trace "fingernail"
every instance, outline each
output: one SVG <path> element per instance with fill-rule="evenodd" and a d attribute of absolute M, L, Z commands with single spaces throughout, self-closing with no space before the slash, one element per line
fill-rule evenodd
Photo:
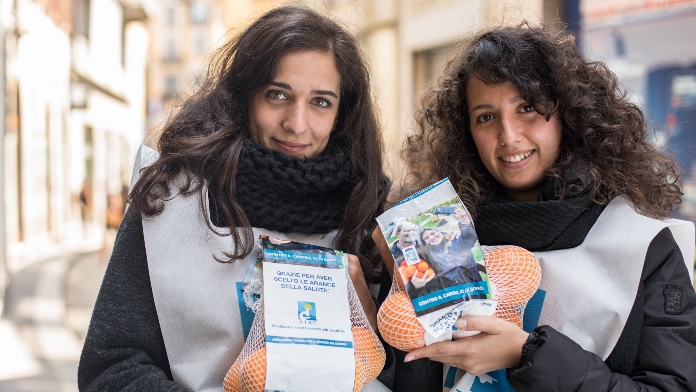
<path fill-rule="evenodd" d="M 460 318 L 455 322 L 455 326 L 459 329 L 466 329 L 467 324 L 467 320 L 462 318 Z"/>
<path fill-rule="evenodd" d="M 407 355 L 409 356 L 406 356 L 404 362 L 409 362 L 415 359 L 415 356 L 411 355 Z"/>

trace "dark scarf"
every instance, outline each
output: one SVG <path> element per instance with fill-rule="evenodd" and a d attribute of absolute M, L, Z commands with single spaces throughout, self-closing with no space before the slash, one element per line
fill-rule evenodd
<path fill-rule="evenodd" d="M 516 245 L 532 251 L 543 251 L 572 248 L 581 244 L 603 210 L 604 206 L 594 203 L 589 196 L 592 184 L 587 176 L 584 161 L 578 161 L 562 173 L 560 178 L 547 179 L 537 202 L 515 202 L 505 198 L 503 189 L 498 185 L 493 196 L 482 203 L 478 210 L 475 225 L 479 240 L 482 245 Z M 558 199 L 565 181 L 565 195 L 562 201 Z"/>
<path fill-rule="evenodd" d="M 351 162 L 341 148 L 329 146 L 320 156 L 302 160 L 265 147 L 248 140 L 244 146 L 240 158 L 236 178 L 236 197 L 252 226 L 285 233 L 324 234 L 340 227 L 353 186 L 351 180 Z M 224 227 L 220 214 L 215 212 L 211 202 L 211 219 L 216 226 Z"/>

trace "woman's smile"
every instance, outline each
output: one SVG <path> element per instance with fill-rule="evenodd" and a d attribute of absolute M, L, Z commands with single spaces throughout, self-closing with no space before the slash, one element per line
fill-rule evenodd
<path fill-rule="evenodd" d="M 509 168 L 517 168 L 523 166 L 531 160 L 531 157 L 534 152 L 534 150 L 530 151 L 524 152 L 517 152 L 499 157 L 503 162 L 503 165 Z"/>
<path fill-rule="evenodd" d="M 287 151 L 290 155 L 302 152 L 306 148 L 310 145 L 302 143 L 297 143 L 286 141 L 279 140 L 275 138 L 271 138 L 272 142 L 277 145 L 278 148 L 270 148 L 282 151 L 284 150 Z"/>

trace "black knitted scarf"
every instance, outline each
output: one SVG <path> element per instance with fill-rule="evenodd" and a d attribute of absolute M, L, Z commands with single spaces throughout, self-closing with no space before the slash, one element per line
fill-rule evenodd
<path fill-rule="evenodd" d="M 236 178 L 236 197 L 252 226 L 285 233 L 324 234 L 338 228 L 342 222 L 348 200 L 353 187 L 350 160 L 340 148 L 329 146 L 320 156 L 302 160 L 265 147 L 247 140 L 240 157 Z M 211 218 L 216 226 L 227 226 L 215 222 L 219 217 L 211 209 Z"/>
<path fill-rule="evenodd" d="M 572 248 L 581 244 L 605 207 L 594 203 L 589 196 L 592 185 L 586 174 L 585 162 L 580 160 L 561 173 L 561 177 L 547 180 L 537 202 L 515 202 L 504 197 L 504 191 L 498 186 L 494 195 L 482 203 L 478 210 L 475 225 L 479 240 L 482 245 L 516 245 L 532 251 L 543 251 Z M 561 201 L 557 198 L 565 185 L 565 195 Z"/>

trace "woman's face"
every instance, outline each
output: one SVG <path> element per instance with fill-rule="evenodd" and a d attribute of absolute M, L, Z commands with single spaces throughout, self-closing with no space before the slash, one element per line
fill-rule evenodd
<path fill-rule="evenodd" d="M 251 137 L 256 141 L 271 149 L 302 159 L 306 157 L 313 158 L 321 154 L 326 147 L 337 116 L 340 99 L 340 75 L 331 52 L 298 51 L 284 54 L 278 63 L 276 75 L 267 87 L 250 98 L 248 106 Z"/>
<path fill-rule="evenodd" d="M 436 230 L 425 230 L 422 235 L 422 238 L 424 242 L 428 245 L 436 245 L 440 244 L 443 240 L 444 238 L 442 233 Z"/>
<path fill-rule="evenodd" d="M 549 168 L 555 163 L 559 156 L 562 131 L 560 123 L 556 116 L 552 116 L 548 121 L 523 99 L 515 86 L 509 83 L 489 85 L 472 76 L 466 84 L 467 108 L 469 113 L 471 133 L 479 154 L 486 168 L 495 179 L 504 187 L 509 198 L 516 201 L 536 201 Z"/>

